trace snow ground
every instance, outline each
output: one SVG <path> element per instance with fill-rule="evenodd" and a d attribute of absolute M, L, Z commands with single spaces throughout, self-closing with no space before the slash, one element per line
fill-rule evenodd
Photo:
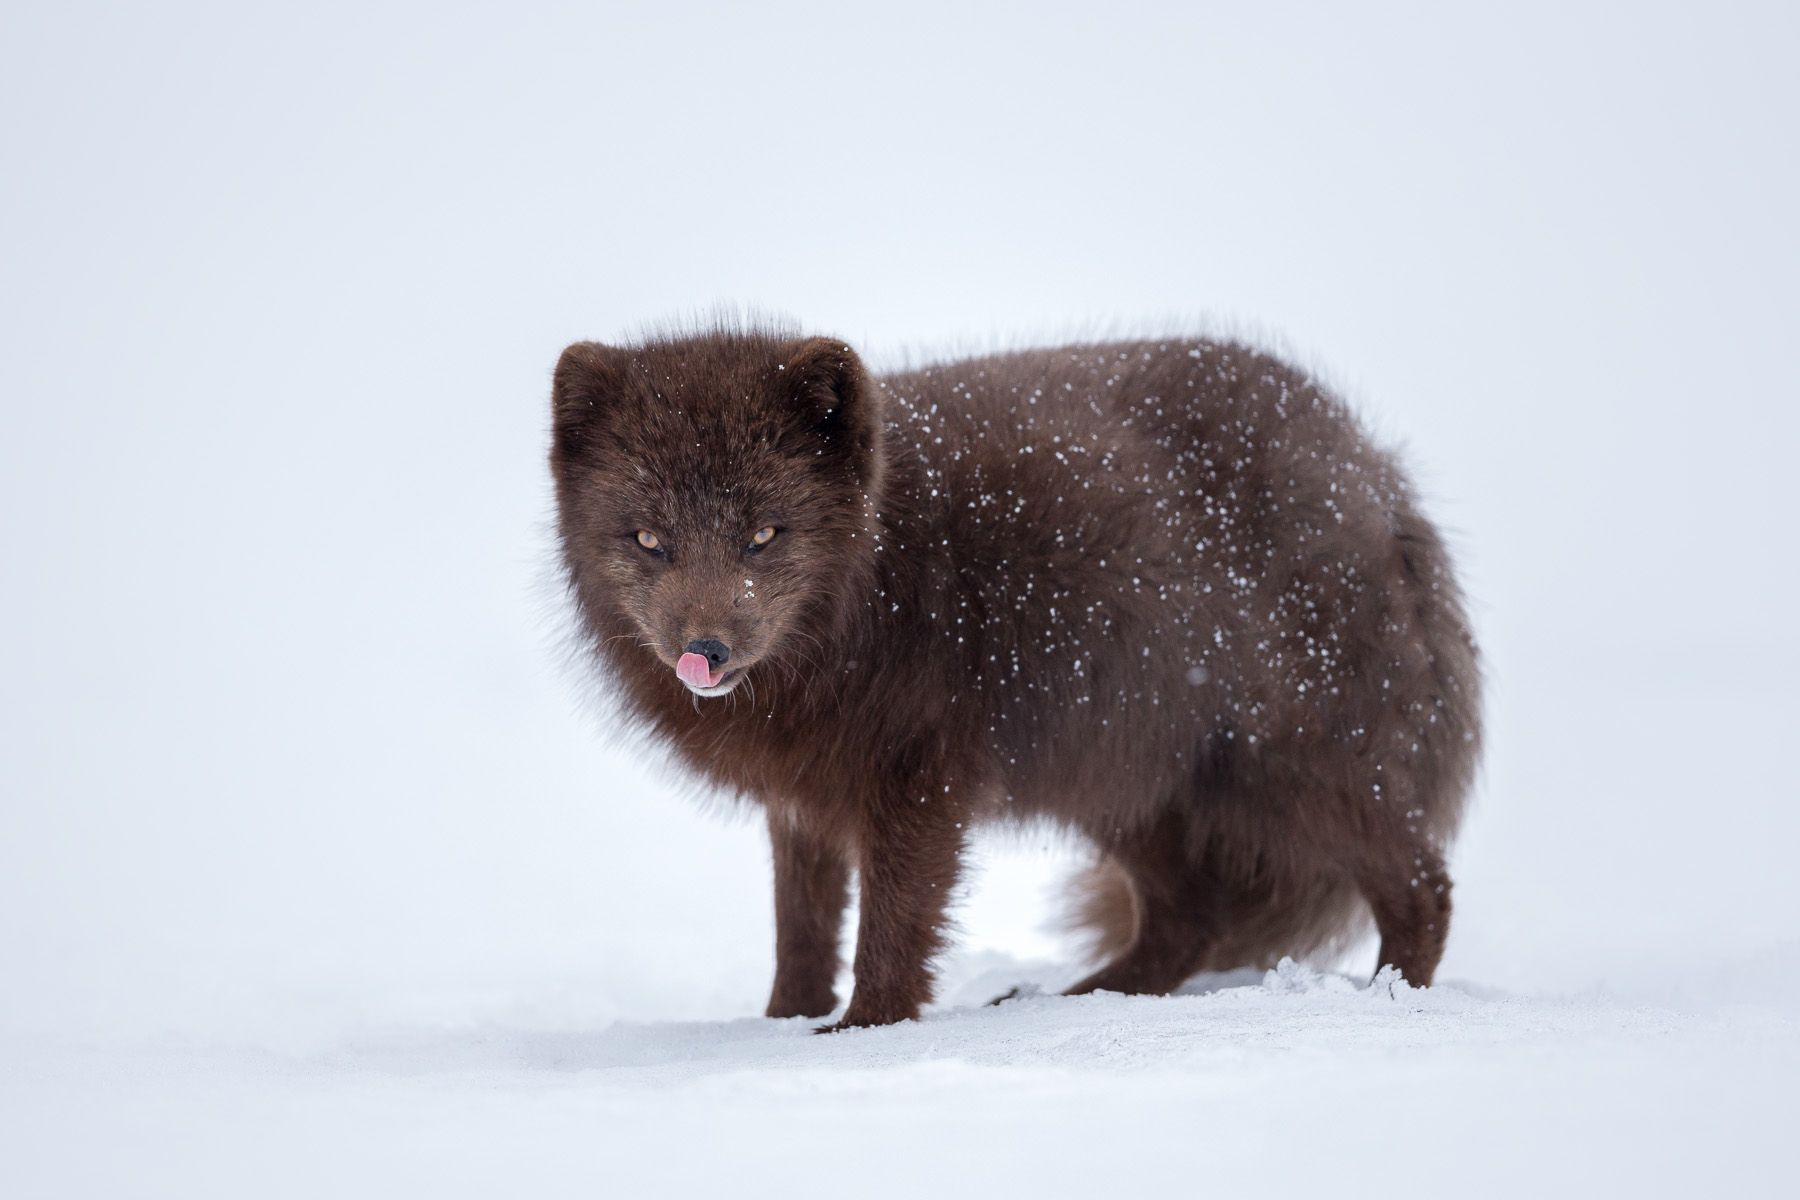
<path fill-rule="evenodd" d="M 1601 995 L 1526 997 L 1453 982 L 1425 991 L 1286 965 L 1264 977 L 1201 979 L 1173 998 L 1032 996 L 997 1007 L 948 1003 L 917 1024 L 817 1038 L 806 1021 L 600 1022 L 513 1017 L 366 1028 L 306 1047 L 14 1047 L 0 1091 L 8 1196 L 617 1195 L 1105 1195 L 1120 1189 L 1197 1188 L 1212 1194 L 1390 1196 L 1428 1190 L 1466 1195 L 1791 1195 L 1792 1082 L 1800 1072 L 1800 1031 L 1790 1006 L 1650 1004 Z M 1034 970 L 990 957 L 979 970 L 964 961 L 952 1001 L 977 1001 Z"/>

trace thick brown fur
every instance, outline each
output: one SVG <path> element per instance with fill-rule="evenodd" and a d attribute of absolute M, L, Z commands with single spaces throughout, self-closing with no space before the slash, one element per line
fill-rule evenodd
<path fill-rule="evenodd" d="M 1479 752 L 1477 657 L 1446 551 L 1393 458 L 1370 442 L 1341 402 L 1300 370 L 1243 345 L 1196 339 L 1074 345 L 951 362 L 876 379 L 841 340 L 719 327 L 620 347 L 572 345 L 555 369 L 552 462 L 569 587 L 598 659 L 632 715 L 705 780 L 766 807 L 775 867 L 777 964 L 770 1016 L 829 1014 L 851 873 L 861 887 L 853 995 L 838 1028 L 912 1019 L 932 997 L 932 971 L 968 830 L 978 822 L 1050 820 L 1088 837 L 1103 860 L 1088 906 L 1113 956 L 1072 991 L 1168 992 L 1198 970 L 1263 964 L 1328 945 L 1373 912 L 1382 964 L 1429 985 L 1447 937 L 1451 883 L 1443 865 Z M 698 638 L 729 647 L 729 695 L 698 697 L 677 680 L 675 660 Z"/>

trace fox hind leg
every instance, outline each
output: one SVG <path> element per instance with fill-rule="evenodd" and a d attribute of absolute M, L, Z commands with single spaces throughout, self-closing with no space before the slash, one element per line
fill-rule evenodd
<path fill-rule="evenodd" d="M 1417 844 L 1398 861 L 1367 867 L 1359 875 L 1359 886 L 1371 909 L 1380 937 L 1379 967 L 1394 967 L 1409 984 L 1422 988 L 1431 984 L 1445 947 L 1451 912 L 1451 880 L 1437 848 Z"/>
<path fill-rule="evenodd" d="M 1110 868 L 1121 873 L 1128 885 L 1133 920 L 1130 939 L 1107 964 L 1065 991 L 1069 996 L 1105 991 L 1133 994 L 1166 994 L 1204 967 L 1218 918 L 1218 890 L 1214 880 L 1194 861 L 1189 844 L 1187 823 L 1172 814 L 1132 841 L 1109 847 Z M 1122 907 L 1124 897 L 1114 894 L 1113 906 Z"/>

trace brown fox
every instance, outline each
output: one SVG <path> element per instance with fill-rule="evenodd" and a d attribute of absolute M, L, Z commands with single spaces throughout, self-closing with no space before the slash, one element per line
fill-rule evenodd
<path fill-rule="evenodd" d="M 852 872 L 861 891 L 852 998 L 833 1029 L 914 1019 L 932 998 L 933 970 L 968 833 L 979 822 L 1054 822 L 1083 834 L 1098 850 L 1082 906 L 1109 958 L 1070 992 L 1167 993 L 1197 971 L 1265 964 L 1337 943 L 1374 917 L 1382 963 L 1427 986 L 1444 949 L 1452 903 L 1444 859 L 1479 757 L 1480 683 L 1476 652 L 1447 552 L 1393 457 L 1371 443 L 1339 399 L 1298 369 L 1238 343 L 1172 338 L 1003 353 L 875 377 L 842 340 L 724 325 L 617 346 L 581 342 L 565 350 L 554 372 L 552 462 L 567 583 L 595 656 L 633 718 L 709 782 L 765 808 L 775 864 L 776 968 L 768 1015 L 822 1017 L 835 1011 L 840 934 Z"/>

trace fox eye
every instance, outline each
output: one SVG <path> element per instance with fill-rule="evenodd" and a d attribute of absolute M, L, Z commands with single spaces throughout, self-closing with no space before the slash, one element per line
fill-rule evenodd
<path fill-rule="evenodd" d="M 647 530 L 639 529 L 636 534 L 636 540 L 639 545 L 646 550 L 653 551 L 659 550 L 661 546 L 660 541 L 655 534 Z"/>
<path fill-rule="evenodd" d="M 779 531 L 775 526 L 766 526 L 756 531 L 751 540 L 751 550 L 758 550 L 769 544 L 776 536 Z"/>

